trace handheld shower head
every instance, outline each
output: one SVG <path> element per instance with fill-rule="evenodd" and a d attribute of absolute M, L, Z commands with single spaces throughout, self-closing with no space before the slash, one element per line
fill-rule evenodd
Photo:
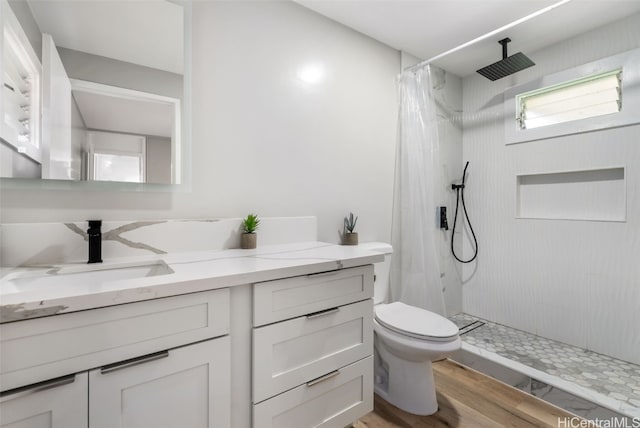
<path fill-rule="evenodd" d="M 507 45 L 512 39 L 506 38 L 499 41 L 502 46 L 502 51 L 503 59 L 480 69 L 476 72 L 493 81 L 497 80 L 532 66 L 536 64 L 527 57 L 527 56 L 520 52 L 510 56 L 507 55 Z"/>

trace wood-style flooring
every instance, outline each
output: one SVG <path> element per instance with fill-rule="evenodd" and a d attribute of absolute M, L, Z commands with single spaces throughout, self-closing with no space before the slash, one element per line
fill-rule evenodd
<path fill-rule="evenodd" d="M 387 403 L 376 395 L 374 410 L 354 424 L 354 428 L 395 428 L 460 427 L 481 428 L 512 427 L 519 428 L 536 427 L 585 426 L 574 424 L 582 421 L 574 415 L 517 389 L 507 385 L 474 370 L 450 360 L 443 360 L 433 364 L 439 410 L 432 416 L 418 416 L 407 413 Z M 559 419 L 576 418 L 574 423 L 559 424 Z"/>

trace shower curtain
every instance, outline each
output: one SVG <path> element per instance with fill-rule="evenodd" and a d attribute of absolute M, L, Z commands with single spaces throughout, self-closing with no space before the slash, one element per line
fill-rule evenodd
<path fill-rule="evenodd" d="M 406 71 L 398 77 L 399 111 L 392 226 L 392 244 L 394 251 L 392 260 L 390 284 L 392 301 L 399 301 L 444 315 L 445 310 L 436 243 L 437 221 L 435 199 L 435 191 L 440 187 L 438 174 L 439 154 L 437 120 L 431 80 L 431 68 L 427 66 L 416 72 Z"/>

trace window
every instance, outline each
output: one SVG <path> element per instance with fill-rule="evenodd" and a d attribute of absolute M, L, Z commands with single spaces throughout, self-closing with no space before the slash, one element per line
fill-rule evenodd
<path fill-rule="evenodd" d="M 621 86 L 622 72 L 620 69 L 595 75 L 524 93 L 517 96 L 516 101 L 519 112 L 517 118 L 521 129 L 529 129 L 593 117 L 619 112 L 621 108 Z"/>
<path fill-rule="evenodd" d="M 3 142 L 11 146 L 17 151 L 39 163 L 43 160 L 40 145 L 40 77 L 41 65 L 28 39 L 8 4 L 4 1 L 0 6 L 0 54 L 2 54 L 0 72 L 2 96 L 0 96 L 0 137 Z"/>
<path fill-rule="evenodd" d="M 113 132 L 91 130 L 86 132 L 87 138 L 87 180 L 102 181 L 111 181 L 144 183 L 146 179 L 146 137 L 138 135 Z"/>
<path fill-rule="evenodd" d="M 93 162 L 93 169 L 94 173 L 93 180 L 100 181 L 117 181 L 141 183 L 145 181 L 143 175 L 143 160 L 141 155 L 110 154 L 104 153 L 94 153 Z"/>
<path fill-rule="evenodd" d="M 640 49 L 634 49 L 629 51 L 604 58 L 569 69 L 540 77 L 527 83 L 507 89 L 504 93 L 504 109 L 505 141 L 507 145 L 511 144 L 559 137 L 631 125 L 640 124 Z"/>

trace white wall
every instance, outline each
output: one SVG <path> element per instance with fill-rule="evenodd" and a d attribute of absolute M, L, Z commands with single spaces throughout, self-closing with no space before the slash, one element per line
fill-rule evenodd
<path fill-rule="evenodd" d="M 476 264 L 466 267 L 464 272 L 463 305 L 465 312 L 540 335 L 640 364 L 640 207 L 640 125 L 505 146 L 502 93 L 509 87 L 528 82 L 538 77 L 570 68 L 640 46 L 640 14 L 626 19 L 536 52 L 524 52 L 536 62 L 536 66 L 496 82 L 491 82 L 476 74 L 463 78 L 464 116 L 463 155 L 471 162 L 466 193 L 470 215 L 479 240 L 480 253 Z M 627 195 L 627 221 L 622 223 L 609 222 L 515 219 L 516 196 L 515 189 L 517 173 L 589 169 L 626 165 Z M 467 243 L 465 255 L 471 254 Z"/>
<path fill-rule="evenodd" d="M 263 216 L 318 216 L 319 240 L 338 242 L 344 215 L 351 211 L 359 215 L 358 229 L 361 240 L 390 240 L 391 207 L 395 150 L 396 99 L 395 78 L 400 68 L 399 52 L 290 2 L 258 2 L 193 2 L 193 108 L 192 191 L 187 193 L 26 190 L 3 190 L 1 197 L 1 222 L 53 222 L 101 218 L 109 220 L 168 218 L 239 217 L 253 211 Z M 296 76 L 298 69 L 310 63 L 321 63 L 326 73 L 325 80 L 317 85 L 304 84 Z"/>
<path fill-rule="evenodd" d="M 146 182 L 151 183 L 158 183 L 171 184 L 171 139 L 166 137 L 146 136 Z"/>

